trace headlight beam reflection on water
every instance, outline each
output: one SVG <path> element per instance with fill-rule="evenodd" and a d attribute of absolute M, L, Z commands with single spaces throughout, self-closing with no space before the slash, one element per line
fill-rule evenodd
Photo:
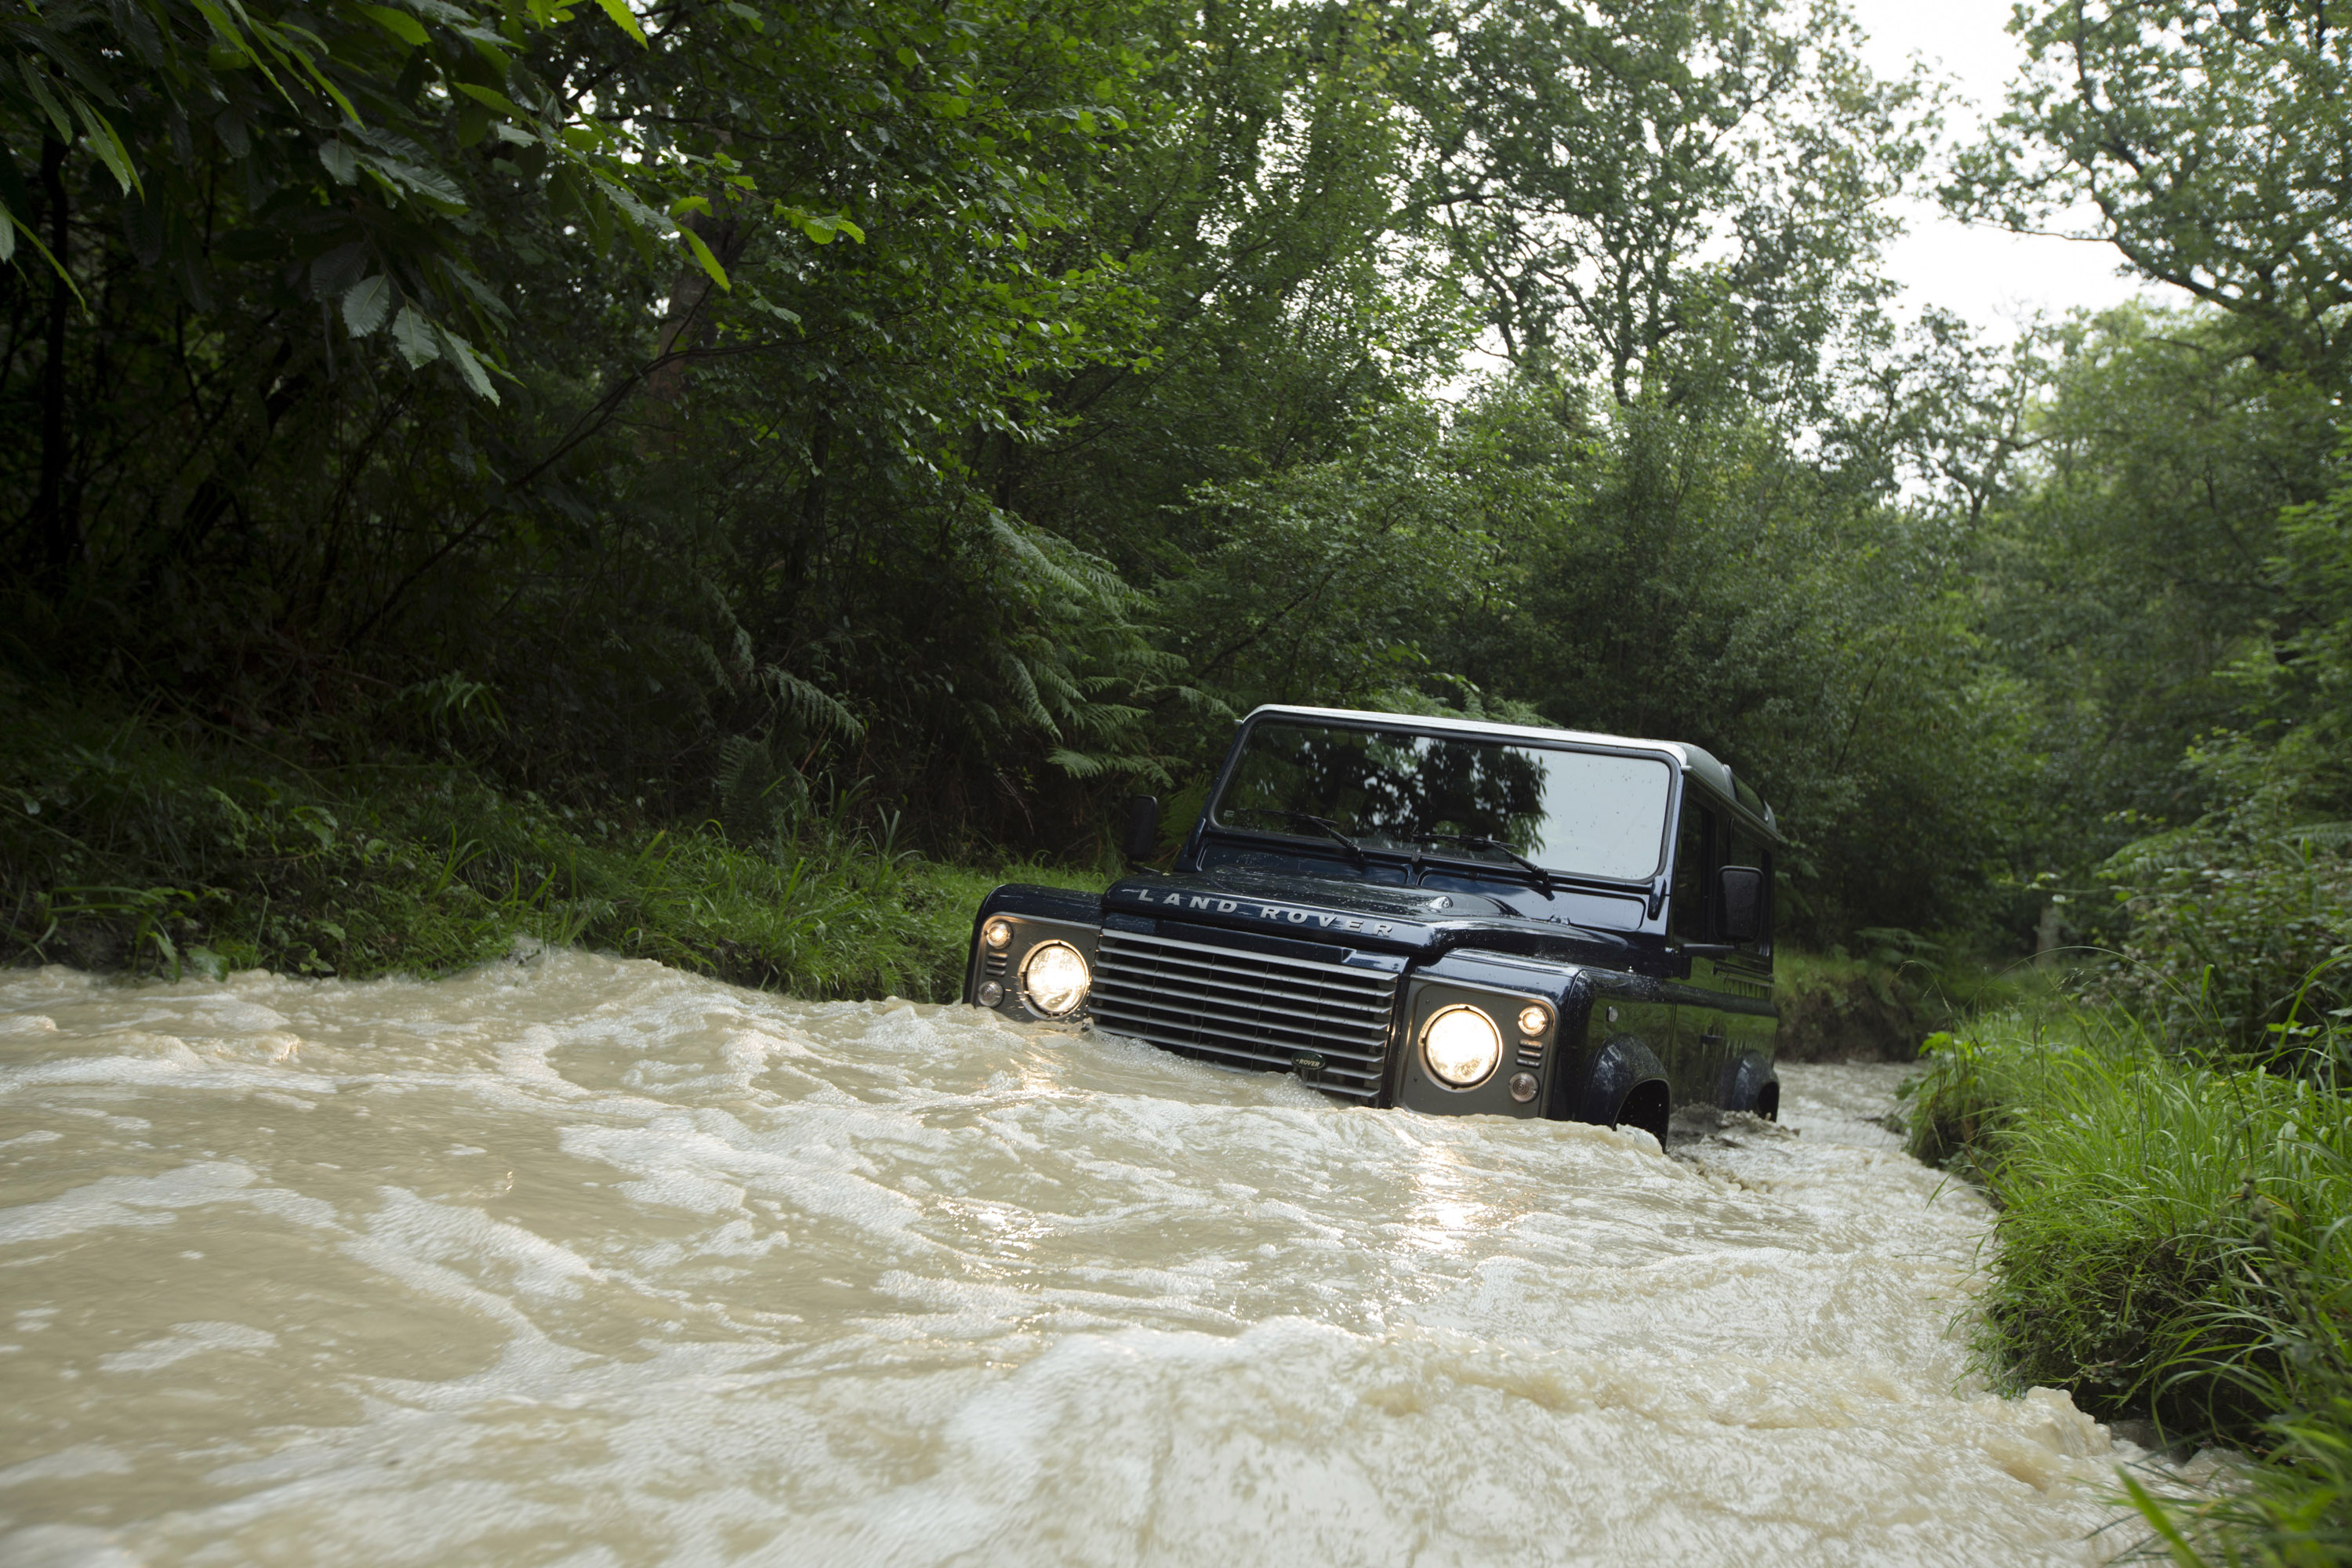
<path fill-rule="evenodd" d="M 442 982 L 319 983 L 259 975 L 126 987 L 50 968 L 0 977 L 0 1563 L 2093 1563 L 2129 1543 L 2103 1499 L 2122 1450 L 2060 1395 L 1999 1400 L 1970 1379 L 1960 1325 L 1986 1214 L 1976 1198 L 1906 1159 L 1875 1124 L 1900 1069 L 1784 1068 L 1790 1131 L 1748 1125 L 1667 1160 L 1636 1138 L 1583 1126 L 1344 1108 L 1285 1076 L 1223 1073 L 1105 1035 L 1014 1026 L 976 1008 L 791 1002 L 645 964 L 560 952 Z"/>

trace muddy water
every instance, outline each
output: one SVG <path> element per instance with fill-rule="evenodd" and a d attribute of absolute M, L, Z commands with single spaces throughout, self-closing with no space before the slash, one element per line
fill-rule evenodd
<path fill-rule="evenodd" d="M 2102 1497 L 2125 1450 L 2057 1395 L 2000 1401 L 1970 1382 L 1950 1325 L 1968 1291 L 1985 1211 L 1902 1155 L 1875 1123 L 1895 1081 L 1883 1068 L 1787 1068 L 1788 1130 L 1733 1126 L 1663 1157 L 1643 1134 L 1340 1108 L 1286 1080 L 1223 1073 L 1118 1041 L 1019 1029 L 967 1008 L 803 1004 L 727 988 L 653 965 L 561 953 L 446 982 L 345 984 L 267 976 L 123 989 L 60 970 L 0 974 L 0 1563 L 2068 1563 L 2099 1561 L 2126 1542 Z"/>

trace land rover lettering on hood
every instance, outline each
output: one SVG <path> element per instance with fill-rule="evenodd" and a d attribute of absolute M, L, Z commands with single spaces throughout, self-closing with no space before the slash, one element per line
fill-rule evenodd
<path fill-rule="evenodd" d="M 1662 1141 L 1674 1109 L 1698 1104 L 1776 1117 L 1771 911 L 1777 821 L 1757 792 L 1706 751 L 1689 744 L 1442 718 L 1268 706 L 1244 720 L 1207 799 L 1164 873 L 1143 865 L 1160 844 L 1156 801 L 1129 801 L 1123 838 L 1134 872 L 1098 896 L 1022 884 L 996 888 L 976 914 L 965 999 L 1013 1017 L 1099 1029 L 1228 1068 L 1286 1072 L 1341 1100 L 1439 1114 L 1502 1114 L 1640 1127 Z"/>

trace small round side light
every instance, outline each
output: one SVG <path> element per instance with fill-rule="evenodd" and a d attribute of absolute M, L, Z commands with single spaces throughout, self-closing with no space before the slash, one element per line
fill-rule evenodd
<path fill-rule="evenodd" d="M 983 930 L 982 940 L 990 948 L 1001 950 L 1009 945 L 1013 935 L 1013 928 L 1011 922 L 1002 918 L 990 921 Z"/>
<path fill-rule="evenodd" d="M 982 983 L 978 988 L 976 994 L 979 1005 L 990 1007 L 996 1006 L 1003 998 L 1003 987 L 1000 983 L 991 980 Z"/>
<path fill-rule="evenodd" d="M 1533 1073 L 1522 1071 L 1513 1075 L 1508 1081 L 1507 1088 L 1511 1098 L 1517 1102 L 1525 1103 L 1533 1100 L 1538 1089 L 1538 1079 Z"/>
<path fill-rule="evenodd" d="M 1550 1025 L 1550 1016 L 1548 1008 L 1539 1004 L 1528 1004 L 1518 1015 L 1518 1025 L 1522 1035 L 1530 1037 L 1540 1037 Z"/>

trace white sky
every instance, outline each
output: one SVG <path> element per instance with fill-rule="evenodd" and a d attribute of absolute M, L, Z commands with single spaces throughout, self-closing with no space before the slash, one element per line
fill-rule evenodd
<path fill-rule="evenodd" d="M 2074 305 L 2100 309 L 2157 289 L 2116 276 L 2116 252 L 2102 244 L 2014 235 L 1954 222 L 1925 194 L 1900 208 L 1910 231 L 1887 248 L 1889 273 L 1905 287 L 1906 315 L 1930 303 L 1956 311 L 1995 337 L 2011 338 L 2021 317 L 2039 308 L 2058 315 Z M 1846 0 L 1852 13 L 1870 37 L 1864 58 L 1882 77 L 1902 75 L 1915 54 L 1949 80 L 1961 100 L 1947 113 L 1948 142 L 1970 140 L 1979 119 L 1999 114 L 2009 81 L 2023 61 L 2021 45 L 2005 30 L 2012 0 Z"/>
<path fill-rule="evenodd" d="M 1933 198 L 1935 159 L 1917 179 L 1919 191 L 1896 205 L 1907 230 L 1884 252 L 1887 271 L 1904 290 L 1895 309 L 1906 319 L 1931 303 L 1957 312 L 1995 341 L 2013 340 L 2021 324 L 2039 310 L 2059 317 L 2073 308 L 2100 309 L 2139 297 L 2156 303 L 2184 302 L 2179 292 L 2121 274 L 2118 253 L 2104 243 L 2022 235 L 1955 222 Z M 2010 82 L 2023 62 L 2022 46 L 2006 30 L 2013 0 L 1846 0 L 1848 9 L 1869 37 L 1863 57 L 1874 71 L 1888 79 L 1906 74 L 1916 55 L 1946 80 L 1954 99 L 1946 110 L 1945 150 L 1973 140 L 1979 125 L 2001 111 Z M 1505 363 L 1490 331 L 1465 357 L 1464 373 L 1438 390 L 1441 396 L 1458 397 L 1477 374 L 1497 372 Z"/>

